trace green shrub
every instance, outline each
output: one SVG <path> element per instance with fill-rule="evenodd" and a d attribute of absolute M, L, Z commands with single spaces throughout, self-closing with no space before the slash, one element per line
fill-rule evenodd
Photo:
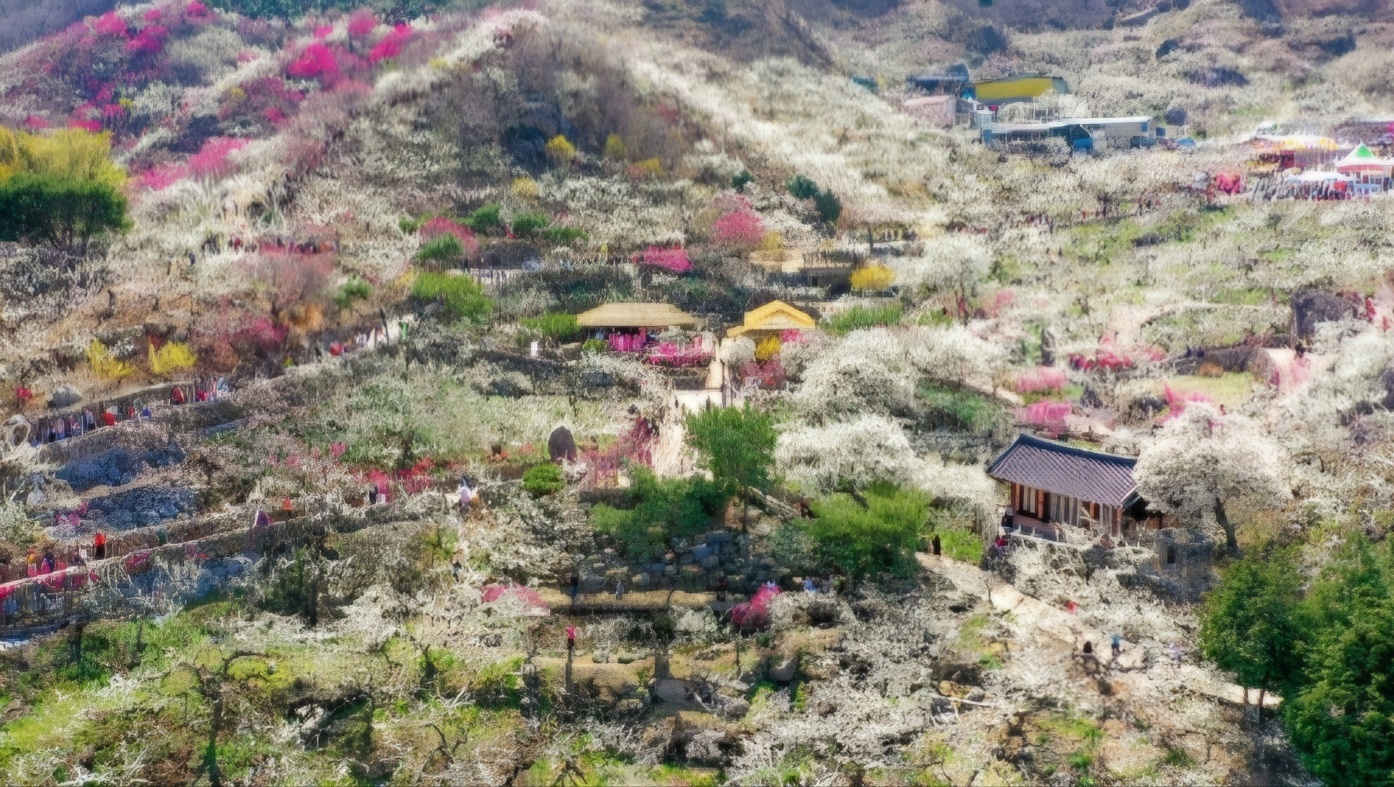
<path fill-rule="evenodd" d="M 801 523 L 825 564 L 856 580 L 884 572 L 899 575 L 908 575 L 914 572 L 914 551 L 920 543 L 920 535 L 928 519 L 929 498 L 921 492 L 880 483 L 866 490 L 863 495 L 864 503 L 846 494 L 835 494 L 815 501 L 812 505 L 814 518 Z"/>
<path fill-rule="evenodd" d="M 372 294 L 372 287 L 368 282 L 357 276 L 353 276 L 340 287 L 334 297 L 335 304 L 342 308 L 346 308 L 356 300 L 368 300 Z"/>
<path fill-rule="evenodd" d="M 91 180 L 81 180 L 44 173 L 40 174 L 21 172 L 0 183 L 0 240 L 33 244 L 46 243 L 56 248 L 85 250 L 91 238 L 111 232 L 124 232 L 129 226 L 126 197 L 120 190 L 108 184 Z"/>
<path fill-rule="evenodd" d="M 588 339 L 582 343 L 582 352 L 603 352 L 607 350 L 609 346 L 605 340 L 601 339 Z"/>
<path fill-rule="evenodd" d="M 549 227 L 543 231 L 543 237 L 550 243 L 557 245 L 570 245 L 578 241 L 587 241 L 589 236 L 584 230 L 574 227 L 559 226 L 555 227 Z"/>
<path fill-rule="evenodd" d="M 797 199 L 810 199 L 816 196 L 819 192 L 819 187 L 815 182 L 803 175 L 799 175 L 787 182 L 786 187 L 789 193 Z"/>
<path fill-rule="evenodd" d="M 483 233 L 502 228 L 503 224 L 500 214 L 500 206 L 495 203 L 487 203 L 476 210 L 462 222 L 476 233 Z"/>
<path fill-rule="evenodd" d="M 561 467 L 555 463 L 549 462 L 534 466 L 525 472 L 522 479 L 522 488 L 530 494 L 537 497 L 553 494 L 562 490 L 565 486 Z"/>
<path fill-rule="evenodd" d="M 836 222 L 842 211 L 842 206 L 839 198 L 829 190 L 823 190 L 814 195 L 813 200 L 820 217 L 823 221 L 830 224 Z"/>
<path fill-rule="evenodd" d="M 650 470 L 636 467 L 632 469 L 633 482 L 627 499 L 634 507 L 625 510 L 599 503 L 591 509 L 591 521 L 596 530 L 616 538 L 629 558 L 644 559 L 660 556 L 667 548 L 669 539 L 691 537 L 708 529 L 717 515 L 724 509 L 727 497 L 715 484 L 702 478 L 660 479 Z"/>
<path fill-rule="evenodd" d="M 424 302 L 441 301 L 451 316 L 477 323 L 487 322 L 492 310 L 492 301 L 484 295 L 479 284 L 471 276 L 424 272 L 418 274 L 413 284 L 413 296 Z"/>
<path fill-rule="evenodd" d="M 514 235 L 520 237 L 532 237 L 551 224 L 551 218 L 544 213 L 536 212 L 520 213 L 514 217 L 511 226 Z"/>
<path fill-rule="evenodd" d="M 858 305 L 836 314 L 824 321 L 823 326 L 834 335 L 842 336 L 851 331 L 873 327 L 900 324 L 903 314 L 903 307 L 898 303 L 890 303 L 877 306 L 864 306 Z"/>
<path fill-rule="evenodd" d="M 550 339 L 557 341 L 565 341 L 575 336 L 579 329 L 575 315 L 564 313 L 549 312 L 537 317 L 521 319 L 520 323 L 525 327 L 535 331 Z"/>
<path fill-rule="evenodd" d="M 743 169 L 732 177 L 732 187 L 737 191 L 743 191 L 746 185 L 754 181 L 754 177 L 747 169 Z"/>
<path fill-rule="evenodd" d="M 405 234 L 411 234 L 417 232 L 424 221 L 418 218 L 409 217 L 405 217 L 399 220 L 399 229 Z"/>
<path fill-rule="evenodd" d="M 458 238 L 449 234 L 443 234 L 421 246 L 415 255 L 415 259 L 420 262 L 431 262 L 443 265 L 453 265 L 463 258 L 465 251 L 464 246 Z"/>

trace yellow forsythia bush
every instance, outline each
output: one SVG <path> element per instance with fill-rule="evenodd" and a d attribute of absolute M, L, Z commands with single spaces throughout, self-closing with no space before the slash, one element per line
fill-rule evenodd
<path fill-rule="evenodd" d="M 524 176 L 513 179 L 511 189 L 513 194 L 520 199 L 531 200 L 537 199 L 539 195 L 539 188 L 537 182 L 531 177 Z"/>
<path fill-rule="evenodd" d="M 104 380 L 119 380 L 135 372 L 135 366 L 115 358 L 107 347 L 98 340 L 94 339 L 89 345 L 87 352 L 87 359 L 95 375 Z"/>
<path fill-rule="evenodd" d="M 628 155 L 626 146 L 621 136 L 617 134 L 609 134 L 605 142 L 604 151 L 605 158 L 617 161 L 622 161 L 626 160 Z"/>
<path fill-rule="evenodd" d="M 869 265 L 852 272 L 850 279 L 850 285 L 854 290 L 873 291 L 883 291 L 890 288 L 894 278 L 893 272 L 885 266 L 879 265 Z"/>
<path fill-rule="evenodd" d="M 551 162 L 558 166 L 569 166 L 576 156 L 576 148 L 562 135 L 556 135 L 545 145 L 545 152 Z"/>
<path fill-rule="evenodd" d="M 157 351 L 153 345 L 149 348 L 149 360 L 151 371 L 157 375 L 167 375 L 173 372 L 191 368 L 197 363 L 197 356 L 187 344 L 175 342 L 167 342 Z"/>
<path fill-rule="evenodd" d="M 769 336 L 758 343 L 756 347 L 756 357 L 757 361 L 764 362 L 777 355 L 782 348 L 782 342 L 778 336 Z"/>

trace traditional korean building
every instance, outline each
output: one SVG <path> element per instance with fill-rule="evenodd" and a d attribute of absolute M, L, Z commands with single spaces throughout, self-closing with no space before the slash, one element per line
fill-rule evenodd
<path fill-rule="evenodd" d="M 1162 524 L 1160 516 L 1150 513 L 1138 492 L 1133 473 L 1137 459 L 1084 449 L 1020 433 L 1011 446 L 991 464 L 987 475 L 1009 487 L 1008 498 L 1013 523 L 1025 534 L 1060 540 L 1067 529 L 1104 532 L 1114 535 L 1134 534 L 1144 528 L 1160 528 Z"/>

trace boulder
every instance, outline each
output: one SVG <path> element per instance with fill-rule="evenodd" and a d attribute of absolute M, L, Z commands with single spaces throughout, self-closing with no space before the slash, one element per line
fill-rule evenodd
<path fill-rule="evenodd" d="M 971 688 L 949 680 L 941 680 L 938 685 L 938 689 L 941 695 L 948 697 L 959 698 L 966 698 L 970 692 Z"/>
<path fill-rule="evenodd" d="M 569 461 L 575 461 L 577 454 L 577 446 L 572 432 L 564 426 L 559 426 L 550 435 L 548 441 L 548 449 L 550 458 L 554 461 L 561 459 Z"/>
<path fill-rule="evenodd" d="M 700 560 L 700 566 L 705 569 L 709 570 L 718 568 L 720 565 L 720 558 L 715 555 L 710 555 Z"/>
<path fill-rule="evenodd" d="M 725 717 L 733 720 L 742 718 L 750 711 L 750 702 L 743 698 L 738 697 L 728 699 L 722 706 L 720 710 L 721 714 Z"/>
<path fill-rule="evenodd" d="M 778 682 L 790 682 L 796 677 L 798 670 L 798 665 L 799 661 L 797 657 L 784 657 L 772 661 L 770 664 L 769 675 L 771 680 Z"/>
<path fill-rule="evenodd" d="M 48 403 L 50 407 L 60 408 L 69 407 L 76 404 L 82 400 L 83 394 L 75 387 L 70 384 L 64 384 L 54 391 Z"/>

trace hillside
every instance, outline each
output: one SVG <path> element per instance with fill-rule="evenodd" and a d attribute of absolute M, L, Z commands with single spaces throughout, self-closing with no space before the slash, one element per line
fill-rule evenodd
<path fill-rule="evenodd" d="M 1287 154 L 1320 172 L 1360 140 L 1388 156 L 1389 114 L 1393 32 L 1376 6 L 1276 3 L 1271 12 L 1228 1 L 964 3 L 935 0 L 606 0 L 454 5 L 419 16 L 409 4 L 256 18 L 191 0 L 101 10 L 0 57 L 0 290 L 0 386 L 7 432 L 0 458 L 0 608 L 5 636 L 0 773 L 12 783 L 939 784 L 1359 783 L 1390 763 L 1341 753 L 1379 734 L 1386 694 L 1347 690 L 1387 669 L 1360 659 L 1389 638 L 1394 382 L 1394 235 L 1388 197 L 1293 191 L 1255 127 L 1324 140 Z M 986 144 L 976 129 L 919 120 L 904 78 L 961 62 L 979 79 L 1035 72 L 1065 78 L 1072 92 L 1001 112 L 1146 117 L 1169 129 L 1163 145 L 1100 137 L 1090 153 L 1056 139 Z M 1127 469 L 1131 486 L 1112 503 L 1010 493 L 986 471 L 1022 433 Z M 1004 533 L 1003 514 L 1047 520 Z"/>

